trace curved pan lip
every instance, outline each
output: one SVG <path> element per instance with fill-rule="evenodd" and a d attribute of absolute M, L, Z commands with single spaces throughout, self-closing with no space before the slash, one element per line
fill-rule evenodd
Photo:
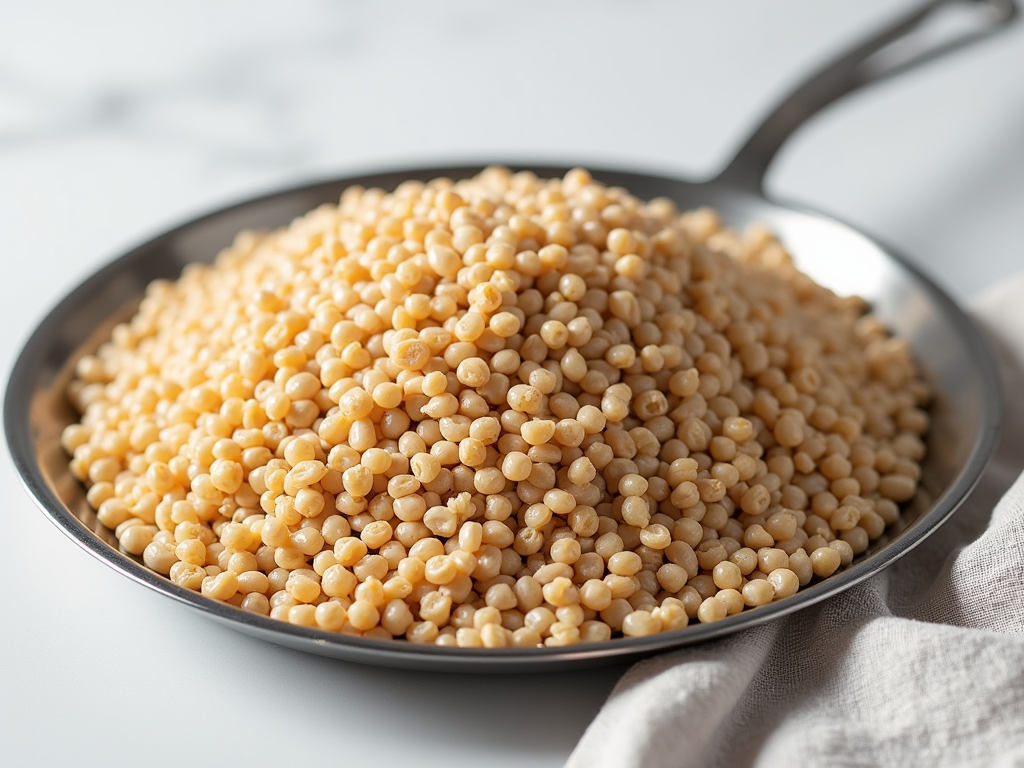
<path fill-rule="evenodd" d="M 466 177 L 493 163 L 416 167 L 323 180 L 275 191 L 217 209 L 168 230 L 111 261 L 74 288 L 43 319 L 26 342 L 12 370 L 5 397 L 4 416 L 6 438 L 18 475 L 35 502 L 59 529 L 92 556 L 132 580 L 239 631 L 294 649 L 361 663 L 423 670 L 495 673 L 553 671 L 615 663 L 718 638 L 786 616 L 835 595 L 872 576 L 917 546 L 957 509 L 978 480 L 997 442 L 1001 415 L 999 374 L 986 342 L 970 320 L 942 290 L 898 253 L 834 218 L 801 205 L 779 204 L 748 192 L 712 183 L 703 184 L 625 169 L 590 169 L 596 179 L 634 178 L 706 190 L 712 198 L 740 198 L 835 225 L 884 253 L 906 270 L 953 321 L 974 358 L 966 363 L 979 372 L 982 391 L 979 433 L 958 476 L 924 513 L 886 544 L 842 572 L 803 589 L 785 600 L 715 622 L 645 637 L 616 639 L 591 645 L 529 649 L 458 649 L 349 636 L 293 625 L 249 613 L 178 586 L 108 544 L 90 530 L 59 497 L 42 472 L 37 456 L 37 434 L 29 414 L 32 400 L 43 388 L 44 359 L 57 331 L 96 288 L 155 249 L 220 216 L 297 195 L 329 201 L 326 192 L 353 185 L 392 187 L 406 178 Z M 563 175 L 570 167 L 511 162 L 506 167 L 529 170 L 545 176 Z"/>

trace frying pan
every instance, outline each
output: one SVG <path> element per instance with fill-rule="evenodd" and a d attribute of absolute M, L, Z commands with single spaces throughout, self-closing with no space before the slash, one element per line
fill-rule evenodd
<path fill-rule="evenodd" d="M 978 479 L 996 441 L 1001 408 L 997 371 L 987 346 L 967 317 L 940 288 L 893 250 L 833 218 L 800 206 L 769 201 L 762 192 L 763 177 L 776 151 L 803 121 L 843 94 L 990 35 L 1008 25 L 1018 12 L 1012 0 L 931 0 L 815 73 L 770 113 L 722 173 L 712 180 L 697 183 L 625 170 L 592 170 L 593 177 L 609 185 L 622 186 L 640 198 L 670 197 L 683 209 L 709 205 L 717 209 L 726 225 L 741 229 L 753 223 L 764 224 L 780 238 L 803 271 L 840 294 L 860 294 L 892 331 L 908 340 L 935 393 L 927 455 L 922 466 L 921 490 L 901 519 L 848 568 L 779 602 L 713 623 L 655 635 L 565 648 L 511 649 L 456 649 L 339 635 L 256 616 L 177 586 L 119 550 L 113 534 L 101 525 L 85 500 L 84 489 L 71 475 L 59 439 L 63 427 L 77 419 L 64 394 L 78 356 L 95 349 L 115 323 L 131 315 L 151 279 L 176 277 L 189 262 L 208 261 L 242 229 L 278 227 L 324 202 L 335 201 L 350 184 L 391 189 L 405 179 L 466 178 L 479 172 L 481 165 L 409 169 L 327 181 L 282 191 L 225 208 L 178 227 L 121 256 L 84 281 L 52 310 L 29 338 L 12 371 L 4 405 L 5 435 L 22 481 L 38 505 L 62 531 L 92 555 L 129 578 L 234 629 L 291 648 L 352 661 L 397 667 L 468 672 L 543 671 L 609 663 L 720 637 L 792 613 L 848 589 L 906 555 L 955 511 Z M 945 10 L 961 10 L 950 36 L 935 42 L 928 31 Z M 510 164 L 546 177 L 563 175 L 569 168 Z"/>

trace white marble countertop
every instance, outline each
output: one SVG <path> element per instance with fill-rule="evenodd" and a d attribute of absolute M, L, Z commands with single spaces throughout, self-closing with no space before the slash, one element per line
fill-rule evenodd
<path fill-rule="evenodd" d="M 495 4 L 462 1 L 356 3 L 321 0 L 146 3 L 0 0 L 0 380 L 6 381 L 17 352 L 33 327 L 72 286 L 125 248 L 205 210 L 282 186 L 365 170 L 468 160 L 536 160 L 638 168 L 687 177 L 708 176 L 722 166 L 765 110 L 814 65 L 908 6 L 898 2 L 824 3 L 808 0 L 714 4 L 665 0 Z M 0 765 L 103 765 L 282 764 L 290 758 L 358 766 L 378 759 L 430 766 L 560 766 L 622 672 L 622 667 L 554 675 L 481 678 L 384 670 L 309 656 L 239 636 L 131 583 L 78 549 L 33 508 L 6 456 L 0 461 L 3 537 L 0 578 L 4 593 L 0 640 Z M 1024 23 L 999 37 L 852 96 L 812 121 L 791 140 L 768 176 L 769 193 L 829 211 L 898 247 L 961 301 L 1024 265 Z"/>

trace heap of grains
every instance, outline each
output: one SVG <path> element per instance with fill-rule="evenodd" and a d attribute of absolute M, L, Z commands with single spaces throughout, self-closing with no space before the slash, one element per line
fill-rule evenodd
<path fill-rule="evenodd" d="M 678 214 L 670 200 L 641 201 L 576 169 L 558 180 L 491 167 L 469 181 L 405 182 L 394 191 L 354 188 L 277 232 L 243 234 L 210 265 L 190 265 L 177 281 L 152 283 L 138 310 L 95 354 L 82 357 L 69 395 L 83 417 L 62 434 L 73 474 L 87 484 L 87 499 L 126 551 L 182 587 L 255 613 L 331 632 L 465 647 L 552 646 L 639 636 L 710 622 L 784 598 L 847 564 L 879 537 L 917 490 L 928 395 L 904 342 L 891 338 L 858 299 L 839 298 L 797 271 L 780 243 L 765 231 L 728 232 L 710 209 Z"/>

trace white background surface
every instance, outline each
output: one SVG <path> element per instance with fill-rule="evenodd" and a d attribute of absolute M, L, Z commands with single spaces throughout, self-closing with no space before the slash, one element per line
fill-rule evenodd
<path fill-rule="evenodd" d="M 125 248 L 207 209 L 283 186 L 366 170 L 467 160 L 521 159 L 632 167 L 688 177 L 708 176 L 723 165 L 763 112 L 814 66 L 908 5 L 896 2 L 822 3 L 811 0 L 708 2 L 336 2 L 0 2 L 0 378 L 5 382 L 20 346 L 37 322 L 75 284 Z M 33 508 L 5 454 L 0 459 L 0 590 L 0 766 L 83 765 L 282 764 L 288 759 L 355 766 L 382 759 L 434 766 L 561 766 L 623 668 L 544 676 L 472 677 L 389 671 L 307 656 L 232 633 L 124 579 L 77 548 Z M 997 38 L 844 100 L 797 133 L 771 170 L 768 191 L 838 215 L 903 250 L 961 301 L 1024 264 L 1024 23 Z"/>

